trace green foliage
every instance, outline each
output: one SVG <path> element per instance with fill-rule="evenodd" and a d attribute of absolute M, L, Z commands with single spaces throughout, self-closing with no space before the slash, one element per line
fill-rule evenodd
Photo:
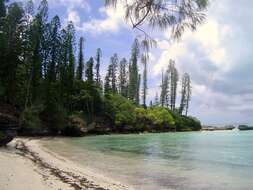
<path fill-rule="evenodd" d="M 147 107 L 146 103 L 147 91 L 148 88 L 147 83 L 147 63 L 148 59 L 147 56 L 143 55 L 142 58 L 142 62 L 144 67 L 143 72 L 143 86 L 142 91 L 143 105 L 145 109 Z"/>
<path fill-rule="evenodd" d="M 206 10 L 209 0 L 190 0 L 184 1 L 152 0 L 134 0 L 130 1 L 112 0 L 105 0 L 106 5 L 113 5 L 116 9 L 118 3 L 123 3 L 125 18 L 128 23 L 131 23 L 132 28 L 137 30 L 143 32 L 145 44 L 144 48 L 148 49 L 148 48 L 154 44 L 153 39 L 150 39 L 149 34 L 147 34 L 145 30 L 147 26 L 152 29 L 157 28 L 163 30 L 168 29 L 172 29 L 171 35 L 172 39 L 176 39 L 180 38 L 186 29 L 196 30 L 196 27 L 200 24 L 205 20 L 205 16 L 204 11 Z"/>
<path fill-rule="evenodd" d="M 169 107 L 172 111 L 175 111 L 176 107 L 175 108 L 176 103 L 177 93 L 178 75 L 178 72 L 175 66 L 175 62 L 172 60 L 170 60 L 169 63 L 168 67 L 164 75 L 162 75 L 161 93 L 160 97 L 160 101 L 161 105 L 165 107 Z"/>
<path fill-rule="evenodd" d="M 94 79 L 93 81 L 94 74 L 93 76 L 93 69 L 94 61 L 92 57 L 91 57 L 87 63 L 86 64 L 86 69 L 85 74 L 87 81 L 87 82 L 92 83 L 93 83 Z"/>
<path fill-rule="evenodd" d="M 43 125 L 47 127 L 46 128 L 56 134 L 58 134 L 64 127 L 66 123 L 66 114 L 67 114 L 65 109 L 60 102 L 60 96 L 57 91 L 58 87 L 58 84 L 56 83 L 51 83 L 46 90 L 47 93 L 45 99 L 44 104 L 44 108 L 41 114 L 41 118 L 43 122 Z"/>
<path fill-rule="evenodd" d="M 43 125 L 41 120 L 40 115 L 44 108 L 43 109 L 43 105 L 33 105 L 33 106 L 25 108 L 21 115 L 21 127 L 22 125 L 21 131 L 25 132 L 30 131 L 31 134 L 33 131 L 38 133 L 39 132 L 43 129 Z"/>
<path fill-rule="evenodd" d="M 182 116 L 184 109 L 185 111 L 185 115 L 187 116 L 188 111 L 189 103 L 191 96 L 191 82 L 190 77 L 188 73 L 186 73 L 183 75 L 182 82 L 181 99 L 181 101 L 179 109 L 179 112 Z"/>
<path fill-rule="evenodd" d="M 101 85 L 101 81 L 100 70 L 100 65 L 102 54 L 102 52 L 100 48 L 97 49 L 96 58 L 96 63 L 95 70 L 96 70 L 95 74 L 95 78 L 97 85 Z"/>
<path fill-rule="evenodd" d="M 112 71 L 113 73 L 112 69 L 112 65 L 111 64 L 108 66 L 108 70 L 105 78 L 104 90 L 105 94 L 113 92 L 112 91 L 112 83 L 111 85 L 112 81 Z"/>
<path fill-rule="evenodd" d="M 63 129 L 64 129 L 66 125 L 66 121 L 67 115 L 66 111 L 58 105 L 48 104 L 42 112 L 41 114 L 41 118 L 44 126 L 46 126 L 46 129 L 50 131 L 54 134 L 60 134 Z M 53 106 L 50 106 L 51 105 Z"/>
<path fill-rule="evenodd" d="M 0 58 L 1 62 L 0 67 L 0 82 L 3 86 L 5 93 L 0 98 L 5 101 L 14 104 L 16 103 L 16 82 L 17 84 L 16 76 L 17 68 L 20 63 L 21 65 L 20 57 L 19 57 L 22 52 L 22 40 L 20 37 L 23 31 L 23 27 L 22 26 L 23 22 L 22 17 L 24 16 L 24 12 L 22 8 L 19 3 L 13 3 L 8 6 L 8 13 L 4 19 L 0 18 L 0 31 L 1 29 L 0 38 Z"/>
<path fill-rule="evenodd" d="M 119 92 L 123 97 L 127 97 L 127 81 L 128 83 L 127 78 L 127 61 L 124 57 L 120 62 L 119 67 Z"/>
<path fill-rule="evenodd" d="M 82 80 L 83 76 L 84 62 L 83 51 L 83 47 L 84 39 L 82 36 L 79 41 L 79 48 L 78 52 L 79 50 L 78 54 L 79 52 L 78 57 L 78 65 L 76 73 L 76 77 L 78 80 Z"/>
<path fill-rule="evenodd" d="M 129 99 L 133 101 L 138 105 L 139 103 L 139 83 L 140 83 L 138 71 L 138 60 L 140 51 L 139 48 L 139 43 L 137 39 L 135 39 L 135 40 L 132 47 L 131 57 L 129 65 L 129 80 L 128 95 Z"/>
<path fill-rule="evenodd" d="M 174 118 L 176 122 L 175 123 L 177 132 L 178 131 L 199 131 L 201 128 L 201 124 L 199 120 L 195 118 L 187 116 L 182 116 L 179 114 L 172 113 Z"/>
<path fill-rule="evenodd" d="M 104 86 L 106 94 L 107 93 L 109 92 L 116 93 L 118 92 L 117 85 L 117 79 L 116 74 L 117 76 L 118 62 L 118 58 L 117 54 L 115 54 L 111 57 L 110 62 L 110 63 L 108 67 L 108 71 L 105 78 L 105 86 Z"/>
<path fill-rule="evenodd" d="M 0 0 L 0 17 L 4 17 L 6 14 L 5 0 Z"/>
<path fill-rule="evenodd" d="M 71 97 L 71 101 L 73 106 L 73 109 L 77 111 L 83 111 L 86 113 L 88 122 L 92 122 L 95 116 L 95 114 L 98 115 L 102 110 L 102 96 L 100 86 L 99 86 L 93 82 L 91 84 L 88 80 L 86 81 L 75 81 L 74 93 L 73 93 Z"/>
<path fill-rule="evenodd" d="M 5 132 L 0 131 L 0 141 L 4 139 L 6 137 L 4 133 Z"/>
<path fill-rule="evenodd" d="M 125 98 L 119 95 L 115 94 L 107 94 L 107 96 L 105 98 L 105 114 L 107 118 L 109 118 L 110 121 L 118 127 L 121 127 L 127 125 L 133 125 L 135 122 L 136 117 L 135 112 L 135 108 L 134 104 Z"/>
<path fill-rule="evenodd" d="M 147 110 L 147 118 L 153 122 L 153 124 L 157 125 L 172 126 L 176 123 L 175 122 L 172 116 L 165 108 L 161 107 L 152 107 Z"/>
<path fill-rule="evenodd" d="M 168 110 L 162 107 L 155 106 L 147 109 L 141 108 L 136 108 L 135 111 L 138 119 L 138 123 L 144 123 L 147 125 L 149 125 L 156 128 L 160 128 L 169 129 L 175 125 L 175 121 L 174 119 Z"/>

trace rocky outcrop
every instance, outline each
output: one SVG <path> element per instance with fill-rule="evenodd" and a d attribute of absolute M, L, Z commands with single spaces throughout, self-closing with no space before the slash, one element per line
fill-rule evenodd
<path fill-rule="evenodd" d="M 73 115 L 68 118 L 68 123 L 63 132 L 63 135 L 78 137 L 86 135 L 88 131 L 86 123 L 81 117 L 74 115 Z"/>
<path fill-rule="evenodd" d="M 239 124 L 238 129 L 244 131 L 250 130 L 253 130 L 253 127 L 252 126 L 244 125 L 240 125 Z"/>
<path fill-rule="evenodd" d="M 19 116 L 17 111 L 14 106 L 12 106 L 8 104 L 2 103 L 0 101 L 0 146 L 6 145 L 8 143 L 17 135 L 17 131 L 19 124 Z"/>
<path fill-rule="evenodd" d="M 7 144 L 13 140 L 13 139 L 17 134 L 16 130 L 7 130 L 5 131 L 0 131 L 1 135 L 0 133 L 0 146 L 3 146 Z"/>
<path fill-rule="evenodd" d="M 231 125 L 227 125 L 225 126 L 202 126 L 202 129 L 200 130 L 205 131 L 220 131 L 227 130 L 231 130 L 235 129 L 235 126 Z"/>

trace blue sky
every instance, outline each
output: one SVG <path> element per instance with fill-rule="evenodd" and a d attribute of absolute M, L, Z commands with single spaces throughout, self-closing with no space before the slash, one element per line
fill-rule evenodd
<path fill-rule="evenodd" d="M 185 72 L 190 73 L 192 80 L 193 91 L 190 109 L 191 115 L 198 117 L 204 124 L 235 123 L 251 123 L 253 120 L 251 116 L 253 109 L 253 46 L 253 25 L 249 22 L 249 18 L 253 18 L 253 13 L 251 9 L 253 2 L 252 0 L 233 1 L 229 0 L 212 0 L 208 9 L 206 22 L 197 28 L 196 32 L 186 31 L 182 38 L 179 42 L 171 42 L 169 29 L 165 31 L 155 31 L 152 34 L 158 43 L 157 47 L 151 50 L 151 58 L 148 67 L 148 86 L 149 84 L 148 99 L 150 100 L 154 98 L 156 92 L 160 92 L 159 88 L 162 69 L 165 69 L 170 59 L 175 59 L 177 67 L 181 75 Z M 103 73 L 105 72 L 110 56 L 117 52 L 120 57 L 129 57 L 131 45 L 137 33 L 130 28 L 124 21 L 123 17 L 124 15 L 122 6 L 116 11 L 111 8 L 104 8 L 102 0 L 49 0 L 49 10 L 50 16 L 58 14 L 61 18 L 63 26 L 71 19 L 76 25 L 77 40 L 80 36 L 84 36 L 86 40 L 84 53 L 87 60 L 90 56 L 94 56 L 98 47 L 102 49 L 103 55 Z M 39 0 L 34 1 L 38 3 Z"/>

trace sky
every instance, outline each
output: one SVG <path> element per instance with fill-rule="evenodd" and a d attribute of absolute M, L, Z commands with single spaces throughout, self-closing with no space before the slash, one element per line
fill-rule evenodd
<path fill-rule="evenodd" d="M 170 30 L 152 32 L 153 37 L 158 41 L 157 47 L 152 49 L 150 53 L 150 61 L 148 65 L 148 100 L 154 99 L 156 92 L 160 93 L 161 74 L 163 69 L 165 70 L 168 64 L 170 59 L 174 59 L 181 77 L 185 71 L 190 74 L 192 82 L 192 97 L 190 105 L 190 114 L 200 119 L 205 124 L 253 123 L 253 119 L 251 115 L 253 111 L 253 37 L 253 25 L 250 20 L 253 16 L 252 8 L 253 4 L 253 0 L 243 0 L 239 1 L 225 0 L 210 0 L 210 4 L 208 8 L 206 21 L 194 32 L 186 31 L 179 42 L 172 42 L 170 39 Z M 104 74 L 109 63 L 109 59 L 114 53 L 118 53 L 119 57 L 124 57 L 129 58 L 130 54 L 131 45 L 135 37 L 138 33 L 130 28 L 124 21 L 124 13 L 121 6 L 117 10 L 110 8 L 105 8 L 102 0 L 49 0 L 49 13 L 51 18 L 56 14 L 60 16 L 63 27 L 69 20 L 73 21 L 76 26 L 76 30 L 77 40 L 81 35 L 86 39 L 84 53 L 86 59 L 96 54 L 96 49 L 101 47 L 103 56 L 102 65 L 102 73 Z M 180 84 L 178 88 L 178 93 L 180 93 Z M 36 5 L 40 0 L 35 0 Z M 180 95 L 177 101 L 179 103 Z"/>

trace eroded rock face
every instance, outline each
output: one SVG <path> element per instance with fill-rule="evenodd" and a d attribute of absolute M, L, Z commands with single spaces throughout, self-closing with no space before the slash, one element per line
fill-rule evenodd
<path fill-rule="evenodd" d="M 3 146 L 10 142 L 17 134 L 16 130 L 18 129 L 19 123 L 19 119 L 18 113 L 14 106 L 12 106 L 8 104 L 2 103 L 0 101 L 0 146 Z"/>
<path fill-rule="evenodd" d="M 87 131 L 87 127 L 85 121 L 81 118 L 77 116 L 70 116 L 68 119 L 68 123 L 64 131 L 62 132 L 66 135 L 70 136 L 74 136 L 78 137 L 86 135 L 88 130 Z"/>
<path fill-rule="evenodd" d="M 1 131 L 0 134 L 1 132 L 0 137 L 0 146 L 3 146 L 7 144 L 13 140 L 13 139 L 17 134 L 18 133 L 14 130 L 8 130 L 6 131 Z"/>

